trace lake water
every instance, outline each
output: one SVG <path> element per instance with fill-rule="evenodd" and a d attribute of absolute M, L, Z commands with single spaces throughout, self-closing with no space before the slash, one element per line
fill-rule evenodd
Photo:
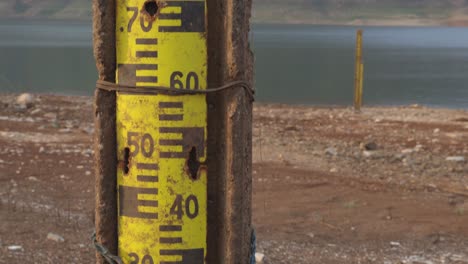
<path fill-rule="evenodd" d="M 468 28 L 429 27 L 425 28 L 411 27 L 364 27 L 364 61 L 365 67 L 364 90 L 364 103 L 368 105 L 402 105 L 415 103 L 439 107 L 468 108 Z M 318 105 L 352 105 L 354 66 L 355 27 L 294 25 L 254 25 L 251 40 L 256 59 L 256 73 L 255 84 L 258 101 Z M 0 22 L 0 92 L 31 92 L 82 95 L 91 95 L 94 89 L 94 84 L 97 77 L 92 52 L 92 32 L 90 23 L 65 23 L 41 21 L 23 22 Z"/>

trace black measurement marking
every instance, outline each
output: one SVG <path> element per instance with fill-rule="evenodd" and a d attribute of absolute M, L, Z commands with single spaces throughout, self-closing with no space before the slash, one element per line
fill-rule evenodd
<path fill-rule="evenodd" d="M 149 200 L 139 199 L 138 195 L 142 194 L 153 195 L 158 195 L 158 188 L 140 188 L 125 186 L 119 186 L 119 215 L 129 217 L 147 219 L 158 219 L 158 213 L 143 212 L 139 211 L 139 206 L 151 207 L 156 208 L 158 205 L 156 200 Z"/>
<path fill-rule="evenodd" d="M 158 70 L 158 65 L 156 64 L 137 64 L 136 66 L 136 70 Z"/>
<path fill-rule="evenodd" d="M 159 165 L 156 163 L 137 163 L 137 165 L 136 163 L 137 169 L 142 170 L 159 170 Z"/>
<path fill-rule="evenodd" d="M 159 242 L 162 244 L 177 244 L 182 243 L 182 238 L 180 237 L 160 237 Z"/>
<path fill-rule="evenodd" d="M 156 51 L 136 51 L 136 57 L 139 58 L 157 58 L 158 56 L 158 52 Z"/>
<path fill-rule="evenodd" d="M 183 110 L 183 102 L 160 102 L 159 105 L 159 107 L 163 109 L 166 108 L 182 108 Z"/>
<path fill-rule="evenodd" d="M 175 232 L 182 231 L 182 226 L 180 225 L 161 225 L 159 228 L 160 231 L 163 232 Z"/>
<path fill-rule="evenodd" d="M 159 26 L 159 32 L 205 32 L 205 1 L 166 1 L 166 7 L 181 7 L 181 13 L 159 13 L 159 21 L 170 20 L 180 20 L 180 26 Z"/>
<path fill-rule="evenodd" d="M 183 114 L 160 114 L 159 116 L 159 120 L 162 121 L 182 121 L 184 116 Z"/>
<path fill-rule="evenodd" d="M 139 45 L 157 45 L 158 43 L 158 39 L 156 38 L 137 38 L 136 40 L 136 44 Z"/>
<path fill-rule="evenodd" d="M 160 261 L 160 264 L 203 264 L 204 262 L 204 251 L 203 247 L 198 249 L 176 250 L 163 250 L 165 249 L 160 250 L 160 255 L 163 256 L 182 256 L 182 261 Z"/>
<path fill-rule="evenodd" d="M 137 175 L 137 181 L 142 182 L 153 182 L 151 183 L 159 182 L 159 178 L 158 176 L 146 175 Z"/>
<path fill-rule="evenodd" d="M 205 156 L 204 135 L 205 133 L 204 128 L 199 128 L 195 127 L 191 128 L 180 128 L 164 127 L 159 128 L 161 134 L 172 133 L 182 134 L 182 140 L 174 140 L 160 139 L 159 144 L 162 146 L 182 146 L 182 152 L 168 152 L 160 151 L 160 158 L 181 158 L 186 159 L 190 151 L 195 147 L 197 156 L 201 158 Z"/>
<path fill-rule="evenodd" d="M 165 146 L 176 146 L 183 145 L 184 141 L 183 140 L 173 139 L 160 139 L 159 141 L 160 145 Z"/>
<path fill-rule="evenodd" d="M 152 207 L 158 207 L 158 201 L 148 200 L 139 200 L 138 203 L 139 206 Z"/>
<path fill-rule="evenodd" d="M 158 81 L 158 77 L 154 76 L 137 76 L 136 78 L 136 82 L 142 82 L 153 83 L 157 83 Z"/>
<path fill-rule="evenodd" d="M 137 81 L 137 71 L 142 70 L 150 70 L 154 71 L 158 70 L 158 64 L 119 64 L 118 67 L 118 80 L 119 84 L 127 85 L 132 86 L 136 86 Z M 157 81 L 157 76 L 152 74 L 151 78 L 156 78 L 156 83 Z M 141 78 L 140 75 L 138 78 Z"/>

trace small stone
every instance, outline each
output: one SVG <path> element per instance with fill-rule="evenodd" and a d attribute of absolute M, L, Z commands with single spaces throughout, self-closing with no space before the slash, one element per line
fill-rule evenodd
<path fill-rule="evenodd" d="M 404 149 L 400 152 L 403 154 L 410 154 L 414 152 L 416 150 L 412 149 Z"/>
<path fill-rule="evenodd" d="M 435 128 L 437 129 L 434 129 L 433 133 L 436 134 L 440 133 L 440 129 L 439 128 Z"/>
<path fill-rule="evenodd" d="M 372 151 L 377 150 L 378 147 L 376 143 L 374 142 L 370 142 L 364 145 L 364 149 L 368 151 Z"/>
<path fill-rule="evenodd" d="M 266 256 L 262 253 L 255 253 L 255 259 L 257 263 L 262 263 L 264 261 L 265 257 Z"/>
<path fill-rule="evenodd" d="M 83 169 L 85 167 L 83 165 L 79 165 L 75 167 L 78 169 Z"/>
<path fill-rule="evenodd" d="M 338 154 L 337 149 L 332 147 L 328 148 L 325 151 L 326 154 L 330 156 L 337 156 Z"/>
<path fill-rule="evenodd" d="M 52 240 L 53 241 L 58 242 L 60 243 L 65 241 L 65 239 L 61 236 L 57 234 L 52 233 L 48 233 L 47 238 L 48 240 Z"/>
<path fill-rule="evenodd" d="M 43 115 L 43 117 L 49 119 L 53 120 L 57 119 L 57 114 L 53 113 L 47 113 Z"/>
<path fill-rule="evenodd" d="M 315 236 L 315 234 L 313 233 L 309 233 L 307 234 L 310 238 L 314 238 Z"/>
<path fill-rule="evenodd" d="M 338 169 L 337 168 L 334 168 L 330 169 L 331 174 L 332 173 L 334 173 L 338 172 Z"/>
<path fill-rule="evenodd" d="M 41 153 L 45 152 L 45 148 L 44 147 L 40 147 L 39 149 L 39 153 Z"/>
<path fill-rule="evenodd" d="M 17 97 L 16 102 L 21 108 L 29 108 L 33 106 L 34 100 L 34 96 L 31 94 L 27 93 L 23 93 Z"/>
<path fill-rule="evenodd" d="M 31 111 L 31 115 L 35 115 L 41 112 L 41 109 L 33 109 L 35 110 Z"/>
<path fill-rule="evenodd" d="M 465 161 L 465 157 L 461 156 L 453 156 L 451 157 L 447 157 L 446 159 L 447 161 L 456 162 L 463 162 Z"/>
<path fill-rule="evenodd" d="M 85 174 L 86 175 L 88 176 L 91 175 L 91 171 L 86 171 Z"/>
<path fill-rule="evenodd" d="M 33 181 L 37 181 L 39 180 L 35 177 L 33 176 L 31 176 L 27 178 L 29 179 L 27 180 Z"/>
<path fill-rule="evenodd" d="M 363 151 L 363 156 L 367 158 L 369 158 L 373 156 L 374 156 L 374 152 L 370 151 Z"/>
<path fill-rule="evenodd" d="M 391 241 L 390 244 L 392 247 L 401 247 L 401 244 L 398 242 Z"/>
<path fill-rule="evenodd" d="M 24 250 L 22 246 L 18 245 L 10 245 L 12 246 L 8 246 L 7 249 L 10 251 L 22 251 Z"/>

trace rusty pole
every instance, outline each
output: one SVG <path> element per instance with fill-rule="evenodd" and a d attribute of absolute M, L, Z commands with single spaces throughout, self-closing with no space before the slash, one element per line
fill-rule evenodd
<path fill-rule="evenodd" d="M 208 250 L 206 263 L 219 264 L 249 263 L 251 252 L 252 228 L 251 224 L 252 174 L 252 103 L 246 91 L 242 89 L 235 89 L 218 94 L 207 95 L 208 111 L 208 238 Z M 208 87 L 215 87 L 234 80 L 243 80 L 253 84 L 253 56 L 249 47 L 250 20 L 252 0 L 208 0 Z M 95 98 L 95 151 L 96 197 L 95 220 L 97 241 L 109 249 L 110 253 L 117 255 L 117 211 L 116 172 L 117 167 L 116 140 L 115 93 L 96 89 Z M 116 55 L 115 32 L 115 0 L 93 0 L 94 55 L 100 80 L 115 82 Z M 104 260 L 98 254 L 96 263 L 105 264 Z"/>

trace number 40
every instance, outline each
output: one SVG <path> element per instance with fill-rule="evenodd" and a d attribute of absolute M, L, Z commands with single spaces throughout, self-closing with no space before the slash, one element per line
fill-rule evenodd
<path fill-rule="evenodd" d="M 197 197 L 194 195 L 189 195 L 185 201 L 185 207 L 184 209 L 183 202 L 183 196 L 181 195 L 177 195 L 175 200 L 170 210 L 170 213 L 177 216 L 178 219 L 182 219 L 185 210 L 185 214 L 191 219 L 193 219 L 197 217 L 199 213 L 199 206 Z M 193 205 L 193 211 L 192 208 L 192 203 Z"/>

